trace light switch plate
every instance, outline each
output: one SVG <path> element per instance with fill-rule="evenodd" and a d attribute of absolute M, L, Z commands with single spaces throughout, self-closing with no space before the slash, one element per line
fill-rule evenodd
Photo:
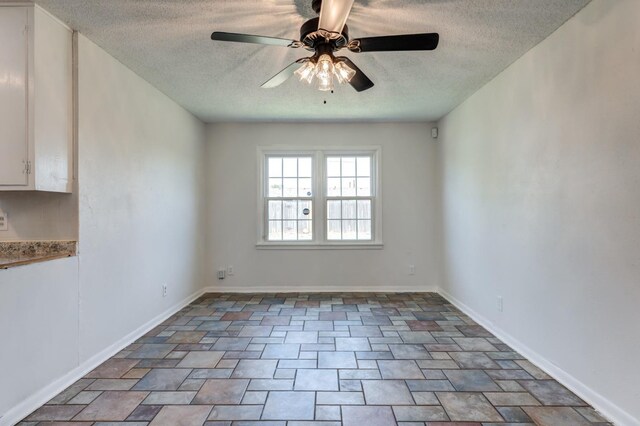
<path fill-rule="evenodd" d="M 8 216 L 6 213 L 0 212 L 0 231 L 7 231 L 8 229 Z"/>

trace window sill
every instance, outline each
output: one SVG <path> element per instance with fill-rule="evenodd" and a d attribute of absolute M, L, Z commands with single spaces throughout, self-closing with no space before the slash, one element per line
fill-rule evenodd
<path fill-rule="evenodd" d="M 261 250 L 380 250 L 384 248 L 384 244 L 381 242 L 376 242 L 356 243 L 352 242 L 346 243 L 291 243 L 285 242 L 281 243 L 275 242 L 258 242 L 256 245 L 256 249 Z"/>

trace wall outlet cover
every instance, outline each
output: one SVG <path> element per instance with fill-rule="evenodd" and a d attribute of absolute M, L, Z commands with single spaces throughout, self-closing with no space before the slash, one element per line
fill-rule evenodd
<path fill-rule="evenodd" d="M 0 231 L 7 231 L 8 229 L 8 216 L 6 213 L 0 212 Z"/>

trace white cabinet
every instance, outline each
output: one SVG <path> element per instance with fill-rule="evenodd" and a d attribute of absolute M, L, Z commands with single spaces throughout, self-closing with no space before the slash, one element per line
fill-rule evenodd
<path fill-rule="evenodd" d="M 72 31 L 37 6 L 0 6 L 0 96 L 0 191 L 31 190 L 57 192 L 71 192 L 73 177 L 73 126 Z"/>

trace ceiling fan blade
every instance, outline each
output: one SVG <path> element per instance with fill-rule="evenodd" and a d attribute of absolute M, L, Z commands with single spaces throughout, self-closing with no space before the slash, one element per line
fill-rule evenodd
<path fill-rule="evenodd" d="M 356 73 L 349 82 L 356 91 L 360 92 L 369 89 L 375 85 L 348 57 L 340 57 L 335 59 L 337 59 L 346 63 L 349 67 L 353 69 Z"/>
<path fill-rule="evenodd" d="M 433 50 L 437 48 L 439 41 L 439 33 L 425 33 L 423 34 L 414 34 L 370 37 L 352 40 L 349 45 L 349 49 L 355 52 L 399 51 Z"/>
<path fill-rule="evenodd" d="M 244 34 L 223 32 L 213 32 L 211 36 L 212 40 L 220 41 L 237 42 L 259 44 L 298 48 L 302 45 L 299 41 L 279 38 L 255 35 Z"/>
<path fill-rule="evenodd" d="M 304 62 L 308 61 L 308 58 L 304 58 L 296 61 L 291 64 L 260 86 L 263 88 L 274 88 L 280 85 L 293 76 L 295 72 L 300 66 Z"/>
<path fill-rule="evenodd" d="M 322 0 L 319 22 L 319 29 L 340 34 L 344 27 L 353 5 L 354 0 Z"/>

